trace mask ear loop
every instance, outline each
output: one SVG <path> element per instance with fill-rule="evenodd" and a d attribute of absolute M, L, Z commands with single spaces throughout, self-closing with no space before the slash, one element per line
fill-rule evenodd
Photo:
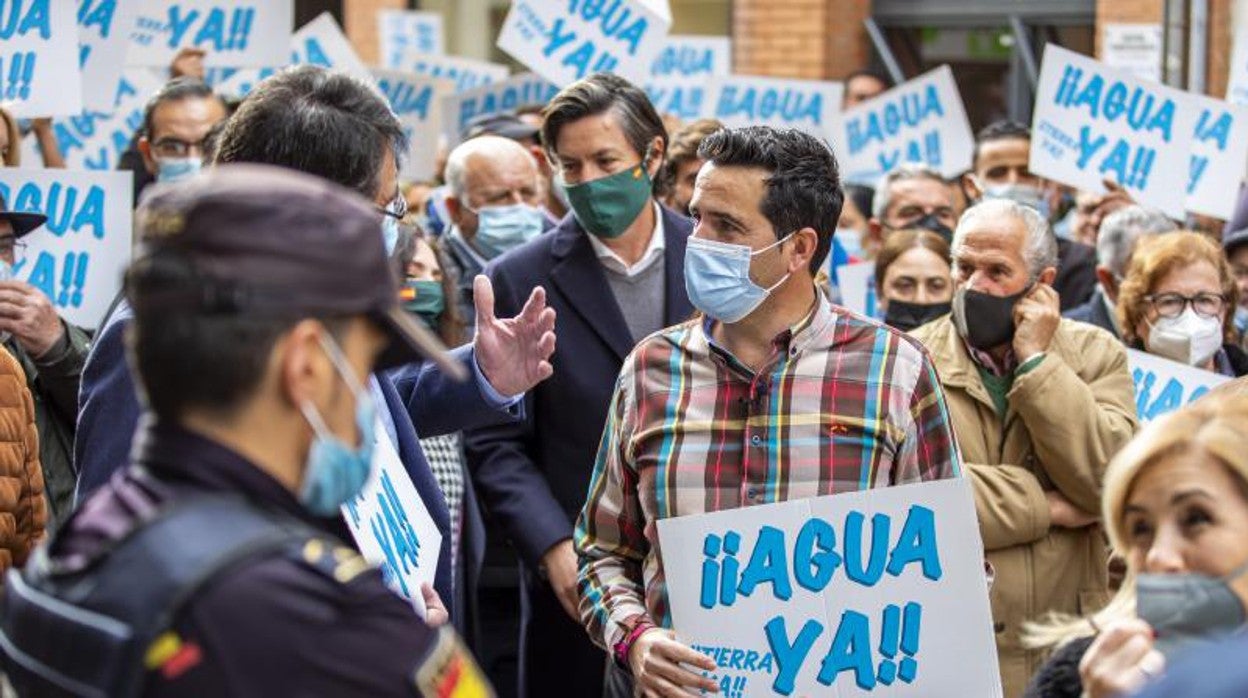
<path fill-rule="evenodd" d="M 751 253 L 751 258 L 757 255 L 767 251 L 782 244 L 794 236 L 798 231 L 793 231 L 766 247 Z M 771 286 L 766 289 L 766 293 L 769 294 L 789 280 L 793 272 L 788 272 L 781 279 Z"/>

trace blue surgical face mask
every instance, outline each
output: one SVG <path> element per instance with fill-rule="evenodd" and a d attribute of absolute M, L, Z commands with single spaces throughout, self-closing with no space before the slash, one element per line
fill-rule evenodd
<path fill-rule="evenodd" d="M 179 182 L 184 181 L 198 174 L 202 169 L 202 157 L 186 157 L 184 158 L 161 158 L 156 160 L 157 166 L 157 181 L 163 183 Z"/>
<path fill-rule="evenodd" d="M 299 406 L 316 434 L 308 454 L 299 499 L 308 510 L 317 516 L 328 517 L 336 515 L 341 506 L 358 495 L 369 477 L 374 446 L 375 407 L 370 395 L 358 381 L 341 350 L 333 340 L 322 335 L 321 343 L 340 376 L 354 394 L 356 405 L 356 424 L 359 435 L 359 445 L 352 447 L 332 433 L 315 407 L 307 400 Z"/>
<path fill-rule="evenodd" d="M 1156 632 L 1156 648 L 1170 659 L 1175 650 L 1200 642 L 1210 643 L 1244 628 L 1246 617 L 1244 605 L 1229 584 L 1248 571 L 1248 561 L 1223 577 L 1213 577 L 1197 573 L 1175 574 L 1139 574 L 1137 581 L 1137 614 Z"/>
<path fill-rule="evenodd" d="M 725 323 L 736 323 L 754 311 L 772 291 L 789 279 L 789 273 L 769 288 L 760 287 L 751 280 L 749 273 L 752 258 L 784 243 L 794 233 L 790 233 L 768 246 L 756 251 L 744 245 L 726 243 L 694 237 L 688 239 L 684 269 L 686 288 L 691 303 L 706 315 Z"/>
<path fill-rule="evenodd" d="M 486 259 L 492 259 L 538 236 L 542 232 L 543 216 L 539 209 L 524 203 L 511 205 L 486 207 L 474 212 L 478 218 L 477 231 L 472 243 Z"/>
<path fill-rule="evenodd" d="M 388 215 L 383 215 L 382 224 L 381 228 L 387 257 L 391 256 L 396 248 L 399 236 L 399 223 L 397 219 Z"/>

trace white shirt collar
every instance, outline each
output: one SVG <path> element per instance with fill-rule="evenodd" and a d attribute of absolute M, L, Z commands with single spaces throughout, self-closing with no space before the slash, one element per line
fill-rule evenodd
<path fill-rule="evenodd" d="M 656 223 L 648 247 L 638 261 L 630 266 L 618 255 L 594 235 L 586 233 L 599 261 L 607 268 L 628 278 L 635 277 L 648 269 L 655 263 L 662 258 L 665 248 L 665 234 L 662 210 L 657 202 L 653 203 L 656 219 Z"/>

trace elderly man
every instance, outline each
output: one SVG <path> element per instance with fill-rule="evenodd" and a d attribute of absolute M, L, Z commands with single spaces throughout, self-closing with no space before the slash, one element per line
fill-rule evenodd
<path fill-rule="evenodd" d="M 872 204 L 872 217 L 868 223 L 868 234 L 863 248 L 872 258 L 889 232 L 907 228 L 923 228 L 937 233 L 947 240 L 952 239 L 952 231 L 957 219 L 957 209 L 950 188 L 942 176 L 930 168 L 912 164 L 902 166 L 883 176 L 876 188 Z"/>
<path fill-rule="evenodd" d="M 961 449 L 974 485 L 976 506 L 988 560 L 997 573 L 990 595 L 1005 695 L 1018 697 L 1042 658 L 1019 644 L 1022 624 L 1051 612 L 1081 614 L 1096 610 L 1107 598 L 1106 552 L 1103 535 L 1096 526 L 1103 470 L 1110 459 L 1131 437 L 1136 427 L 1133 386 L 1123 346 L 1098 328 L 1060 318 L 1057 293 L 1050 287 L 1056 274 L 1056 245 L 1045 221 L 1034 209 L 1007 200 L 993 200 L 971 207 L 961 219 L 954 238 L 953 255 L 956 288 L 951 317 L 918 328 L 913 334 L 930 350 L 945 389 Z"/>
<path fill-rule="evenodd" d="M 445 237 L 451 263 L 449 271 L 454 275 L 459 294 L 460 318 L 474 318 L 472 285 L 474 277 L 483 271 L 489 261 L 535 237 L 550 226 L 540 208 L 541 192 L 538 170 L 530 153 L 515 140 L 497 135 L 481 135 L 466 141 L 455 148 L 447 158 L 446 177 L 449 193 L 445 201 L 452 227 Z"/>
<path fill-rule="evenodd" d="M 1109 215 L 1102 223 L 1096 246 L 1097 260 L 1096 274 L 1098 282 L 1092 297 L 1085 303 L 1062 313 L 1069 319 L 1092 324 L 1106 330 L 1115 336 L 1121 338 L 1115 309 L 1119 287 L 1129 265 L 1132 253 L 1139 240 L 1144 237 L 1177 230 L 1175 222 L 1159 211 L 1132 204 Z"/>

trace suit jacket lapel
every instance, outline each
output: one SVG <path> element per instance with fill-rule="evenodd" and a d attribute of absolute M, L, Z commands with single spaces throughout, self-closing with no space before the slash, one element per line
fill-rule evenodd
<path fill-rule="evenodd" d="M 557 260 L 550 272 L 551 284 L 559 289 L 569 305 L 622 360 L 632 350 L 634 342 L 592 246 L 573 218 L 569 215 L 553 234 L 559 236 L 552 247 Z"/>
<path fill-rule="evenodd" d="M 684 275 L 684 261 L 688 238 L 692 230 L 691 221 L 660 206 L 664 222 L 665 244 L 664 260 L 665 268 L 665 323 L 669 326 L 682 323 L 689 319 L 695 311 L 688 298 Z"/>

